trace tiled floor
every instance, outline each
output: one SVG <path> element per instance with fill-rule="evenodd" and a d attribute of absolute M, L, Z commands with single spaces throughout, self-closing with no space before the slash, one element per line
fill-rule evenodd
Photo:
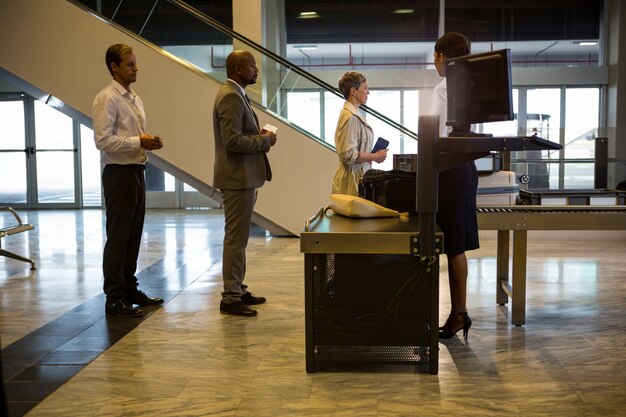
<path fill-rule="evenodd" d="M 101 289 L 102 213 L 98 210 L 21 212 L 37 229 L 3 239 L 3 248 L 29 254 L 37 260 L 38 271 L 30 271 L 27 264 L 0 257 L 0 330 L 3 370 L 10 415 L 55 416 L 421 416 L 613 416 L 624 415 L 626 380 L 626 284 L 623 271 L 626 240 L 559 240 L 529 239 L 526 326 L 511 326 L 508 308 L 495 305 L 495 240 L 483 237 L 481 249 L 470 253 L 469 306 L 473 322 L 468 343 L 456 337 L 440 345 L 439 375 L 432 375 L 407 365 L 348 367 L 306 374 L 304 363 L 303 259 L 297 238 L 272 238 L 257 229 L 249 244 L 247 281 L 252 291 L 270 299 L 255 319 L 220 315 L 222 218 L 220 210 L 148 210 L 138 277 L 145 292 L 166 298 L 164 307 L 150 309 L 142 320 L 105 317 Z M 440 313 L 442 321 L 448 309 L 447 278 L 442 271 Z M 441 271 L 447 269 L 442 257 Z"/>

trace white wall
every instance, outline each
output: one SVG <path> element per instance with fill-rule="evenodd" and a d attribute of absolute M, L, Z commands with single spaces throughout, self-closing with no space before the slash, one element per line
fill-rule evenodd
<path fill-rule="evenodd" d="M 138 82 L 133 86 L 144 101 L 147 113 L 147 129 L 149 133 L 158 133 L 165 139 L 165 146 L 158 154 L 162 166 L 171 172 L 179 171 L 208 186 L 212 184 L 214 151 L 211 113 L 214 98 L 219 85 L 190 70 L 175 60 L 163 55 L 161 50 L 142 43 L 133 36 L 105 23 L 64 0 L 1 0 L 0 5 L 0 66 L 31 84 L 51 94 L 82 113 L 90 115 L 92 101 L 97 92 L 111 80 L 104 61 L 104 54 L 110 44 L 125 43 L 133 47 L 139 66 Z M 261 189 L 256 208 L 257 218 L 270 220 L 262 226 L 272 228 L 270 222 L 279 225 L 274 230 L 284 229 L 296 235 L 303 229 L 304 223 L 321 206 L 327 204 L 337 160 L 335 153 L 271 116 L 257 109 L 261 125 L 268 122 L 278 127 L 279 142 L 269 154 L 275 179 Z"/>

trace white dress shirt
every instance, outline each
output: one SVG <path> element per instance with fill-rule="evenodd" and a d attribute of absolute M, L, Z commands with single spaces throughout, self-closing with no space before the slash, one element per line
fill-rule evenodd
<path fill-rule="evenodd" d="M 447 85 L 446 78 L 443 78 L 441 82 L 434 86 L 432 98 L 428 114 L 431 115 L 439 115 L 439 133 L 440 137 L 448 137 L 454 127 L 446 125 L 448 114 Z M 471 125 L 469 130 L 475 131 L 477 125 Z"/>
<path fill-rule="evenodd" d="M 439 133 L 440 137 L 447 137 L 452 127 L 446 126 L 447 118 L 447 89 L 446 78 L 443 78 L 435 87 L 433 91 L 432 99 L 428 114 L 431 115 L 439 115 Z"/>
<path fill-rule="evenodd" d="M 101 152 L 101 163 L 106 164 L 119 164 L 123 165 L 134 164 L 144 164 L 147 158 L 145 149 L 141 148 L 139 136 L 145 132 L 145 113 L 143 104 L 140 98 L 132 89 L 128 91 L 116 81 L 112 80 L 110 84 L 102 89 L 95 98 L 92 107 L 92 115 L 95 145 Z"/>

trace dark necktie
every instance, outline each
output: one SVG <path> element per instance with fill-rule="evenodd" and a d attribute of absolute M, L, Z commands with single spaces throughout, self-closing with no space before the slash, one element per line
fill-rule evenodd
<path fill-rule="evenodd" d="M 258 131 L 260 131 L 259 126 L 259 122 L 257 117 L 251 106 L 251 103 L 249 98 L 246 93 L 246 95 L 243 96 L 245 97 L 248 107 L 248 108 L 251 112 L 254 118 L 256 124 L 257 130 Z"/>

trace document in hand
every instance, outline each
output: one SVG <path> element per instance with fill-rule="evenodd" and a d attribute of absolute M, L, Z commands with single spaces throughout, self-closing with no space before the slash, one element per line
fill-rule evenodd
<path fill-rule="evenodd" d="M 268 123 L 263 126 L 263 129 L 269 132 L 276 134 L 277 129 L 278 128 Z"/>

